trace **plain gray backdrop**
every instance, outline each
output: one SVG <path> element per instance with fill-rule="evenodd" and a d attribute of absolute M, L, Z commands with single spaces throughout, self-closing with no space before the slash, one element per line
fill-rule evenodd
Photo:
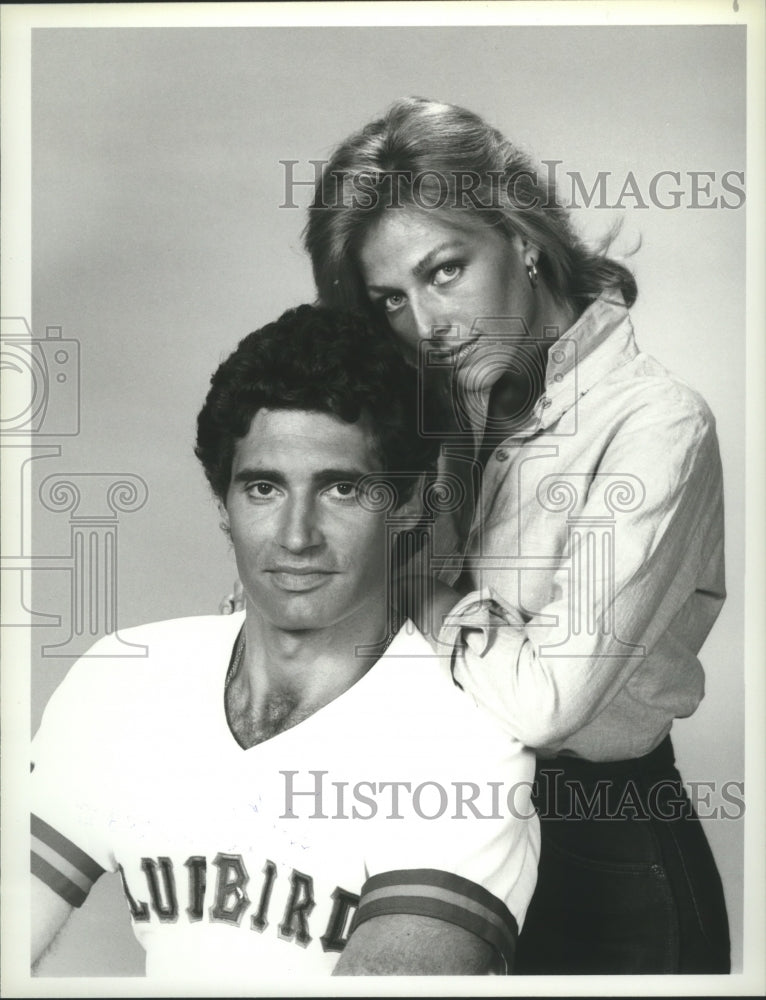
<path fill-rule="evenodd" d="M 615 252 L 643 245 L 631 259 L 640 290 L 633 316 L 639 345 L 704 394 L 717 419 L 725 476 L 728 600 L 701 655 L 707 672 L 707 696 L 693 718 L 675 723 L 672 736 L 686 781 L 723 783 L 743 780 L 745 208 L 721 188 L 724 173 L 745 170 L 745 29 L 734 27 L 521 27 L 395 28 L 41 29 L 32 32 L 33 328 L 38 337 L 51 325 L 81 344 L 81 433 L 65 440 L 61 456 L 37 461 L 36 482 L 53 473 L 131 473 L 144 478 L 150 492 L 145 507 L 119 520 L 118 621 L 121 626 L 215 610 L 236 576 L 232 557 L 192 449 L 197 415 L 211 372 L 244 334 L 313 295 L 310 267 L 300 245 L 309 188 L 295 190 L 296 209 L 285 208 L 283 159 L 299 160 L 295 177 L 311 179 L 309 160 L 326 158 L 334 144 L 403 95 L 414 94 L 462 104 L 482 115 L 541 159 L 557 160 L 565 194 L 576 171 L 590 190 L 599 172 L 607 170 L 609 202 L 615 202 L 631 170 L 647 207 L 626 196 L 620 209 L 589 208 L 575 214 L 587 234 L 598 237 L 617 217 L 624 222 Z M 143 963 L 115 875 L 103 878 L 41 969 L 44 975 L 139 975 Z M 64 616 L 63 628 L 36 629 L 31 729 L 72 660 L 39 656 L 39 646 L 67 637 L 68 574 L 42 571 L 35 575 L 33 609 Z M 743 821 L 719 819 L 704 821 L 724 880 L 732 932 L 734 969 L 742 967 Z M 34 505 L 34 548 L 42 556 L 67 552 L 68 518 Z M 658 192 L 682 191 L 679 208 L 660 208 L 649 200 L 649 184 L 662 171 L 679 171 L 680 184 L 666 177 Z M 693 172 L 712 172 L 696 201 L 716 207 L 693 207 Z"/>

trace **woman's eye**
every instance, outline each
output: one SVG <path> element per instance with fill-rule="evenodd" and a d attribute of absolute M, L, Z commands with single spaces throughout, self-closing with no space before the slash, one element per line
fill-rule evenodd
<path fill-rule="evenodd" d="M 458 277 L 462 271 L 462 265 L 457 262 L 446 262 L 435 270 L 432 281 L 436 285 L 442 285 L 448 283 Z"/>
<path fill-rule="evenodd" d="M 382 301 L 384 310 L 389 313 L 395 312 L 401 308 L 405 301 L 405 296 L 399 293 L 395 293 L 387 296 Z"/>

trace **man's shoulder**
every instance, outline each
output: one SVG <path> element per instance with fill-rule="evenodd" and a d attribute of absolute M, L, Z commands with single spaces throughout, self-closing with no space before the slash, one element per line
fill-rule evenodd
<path fill-rule="evenodd" d="M 132 641 L 139 636 L 146 635 L 160 638 L 165 635 L 180 637 L 186 635 L 209 635 L 213 637 L 226 635 L 231 632 L 236 633 L 244 622 L 245 612 L 240 611 L 230 615 L 218 614 L 194 615 L 158 620 L 118 630 L 121 636 Z"/>
<path fill-rule="evenodd" d="M 167 698 L 191 700 L 205 677 L 216 676 L 215 665 L 223 670 L 244 617 L 244 612 L 233 616 L 197 616 L 159 621 L 119 630 L 100 639 L 73 664 L 51 697 L 43 720 L 49 729 L 56 719 L 69 731 L 73 719 L 88 720 L 87 728 L 118 729 L 121 720 L 147 716 L 155 707 L 161 712 Z"/>
<path fill-rule="evenodd" d="M 156 621 L 118 630 L 115 636 L 107 636 L 95 643 L 88 652 L 87 657 L 109 656 L 112 650 L 119 651 L 119 646 L 115 644 L 115 638 L 127 649 L 133 648 L 131 659 L 151 658 L 153 654 L 169 647 L 175 649 L 197 649 L 201 646 L 207 649 L 212 645 L 223 645 L 234 640 L 244 621 L 244 611 L 229 615 L 198 615 Z M 141 647 L 145 650 L 142 658 Z"/>
<path fill-rule="evenodd" d="M 454 680 L 448 655 L 438 655 L 417 628 L 410 621 L 397 635 L 385 655 L 385 672 L 379 675 L 385 686 L 380 707 L 385 704 L 391 725 L 397 726 L 401 737 L 407 729 L 421 745 L 423 740 L 440 741 L 445 753 L 454 751 L 457 756 L 464 756 L 468 747 L 477 754 L 505 758 L 516 755 L 522 746 L 507 734 Z"/>
<path fill-rule="evenodd" d="M 243 612 L 235 615 L 192 616 L 158 621 L 118 630 L 101 638 L 73 664 L 60 686 L 62 690 L 86 690 L 93 699 L 101 692 L 105 698 L 114 699 L 116 690 L 126 697 L 130 691 L 141 691 L 147 680 L 156 683 L 166 676 L 172 684 L 173 675 L 182 670 L 189 679 L 197 666 L 202 670 L 208 670 L 212 659 L 219 660 L 229 655 L 244 618 Z"/>

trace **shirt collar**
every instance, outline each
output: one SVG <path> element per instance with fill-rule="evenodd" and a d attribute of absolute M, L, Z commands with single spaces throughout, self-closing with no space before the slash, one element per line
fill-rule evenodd
<path fill-rule="evenodd" d="M 615 289 L 603 293 L 587 308 L 573 325 L 551 346 L 546 364 L 545 388 L 523 425 L 514 431 L 513 437 L 526 437 L 550 427 L 572 408 L 578 400 L 610 373 L 634 358 L 638 353 L 631 321 L 621 293 Z"/>

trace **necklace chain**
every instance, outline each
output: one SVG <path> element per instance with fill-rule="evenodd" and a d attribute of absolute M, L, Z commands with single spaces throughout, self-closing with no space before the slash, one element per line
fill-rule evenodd
<path fill-rule="evenodd" d="M 236 674 L 243 658 L 245 647 L 245 630 L 243 625 L 237 637 L 235 651 L 230 663 L 225 680 L 225 689 L 227 689 L 231 681 Z"/>

